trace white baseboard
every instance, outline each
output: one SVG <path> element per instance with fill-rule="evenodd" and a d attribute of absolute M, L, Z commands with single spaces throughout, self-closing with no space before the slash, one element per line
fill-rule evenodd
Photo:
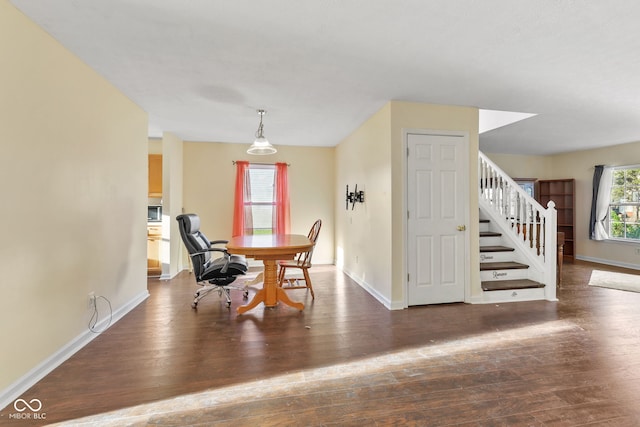
<path fill-rule="evenodd" d="M 374 288 L 365 281 L 361 280 L 349 271 L 342 269 L 342 272 L 348 276 L 360 286 L 364 289 L 383 305 L 388 309 L 393 310 L 400 310 L 405 308 L 403 302 L 394 302 L 388 299 L 381 294 Z"/>
<path fill-rule="evenodd" d="M 1 392 L 0 393 L 0 409 L 3 409 L 52 371 L 89 343 L 100 334 L 87 330 L 66 344 L 57 351 Z M 111 319 L 105 318 L 97 324 L 93 328 L 100 331 L 113 325 L 139 304 L 149 297 L 149 292 L 145 290 L 114 312 Z"/>
<path fill-rule="evenodd" d="M 636 270 L 640 270 L 640 264 L 627 263 L 597 258 L 584 256 L 580 255 L 576 255 L 576 259 L 589 262 L 613 266 L 631 269 Z"/>

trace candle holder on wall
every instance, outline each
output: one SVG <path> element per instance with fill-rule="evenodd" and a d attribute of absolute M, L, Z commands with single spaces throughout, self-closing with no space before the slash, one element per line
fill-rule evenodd
<path fill-rule="evenodd" d="M 358 188 L 356 183 L 355 189 L 353 192 L 349 192 L 349 187 L 347 184 L 346 189 L 346 208 L 348 211 L 349 205 L 350 202 L 351 204 L 351 209 L 353 210 L 356 202 L 363 203 L 364 201 L 364 191 L 358 191 Z"/>

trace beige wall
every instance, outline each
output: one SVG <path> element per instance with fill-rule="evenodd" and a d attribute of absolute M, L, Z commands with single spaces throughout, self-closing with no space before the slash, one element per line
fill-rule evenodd
<path fill-rule="evenodd" d="M 582 259 L 640 269 L 640 257 L 634 253 L 638 244 L 623 243 L 611 241 L 591 241 L 588 237 L 594 166 L 598 164 L 613 166 L 633 165 L 640 164 L 640 142 L 635 142 L 596 149 L 579 151 L 548 156 L 521 156 L 494 154 L 487 154 L 497 165 L 511 175 L 522 175 L 526 172 L 528 178 L 551 179 L 574 178 L 576 187 L 576 238 L 575 247 L 577 258 Z"/>
<path fill-rule="evenodd" d="M 336 152 L 336 167 L 337 173 L 336 194 L 344 194 L 345 186 L 357 184 L 366 191 L 366 204 L 356 206 L 354 211 L 345 211 L 341 202 L 336 206 L 336 250 L 339 262 L 344 262 L 342 268 L 391 308 L 403 308 L 406 302 L 406 235 L 405 225 L 406 211 L 405 196 L 406 176 L 406 147 L 403 138 L 403 130 L 416 129 L 459 131 L 466 133 L 469 139 L 469 182 L 471 194 L 476 194 L 477 182 L 478 114 L 477 108 L 432 105 L 406 102 L 392 101 L 386 105 L 338 145 Z M 477 266 L 479 262 L 478 223 L 478 197 L 469 197 L 469 266 Z M 470 268 L 469 274 L 470 292 L 469 298 L 481 291 L 478 268 Z"/>
<path fill-rule="evenodd" d="M 277 146 L 278 154 L 266 156 L 251 156 L 246 153 L 248 145 L 239 144 L 184 142 L 184 189 L 183 200 L 185 212 L 193 212 L 201 215 L 203 232 L 211 239 L 225 239 L 231 237 L 232 227 L 235 175 L 236 169 L 232 161 L 239 160 L 262 163 L 286 162 L 290 164 L 289 175 L 291 210 L 291 233 L 306 235 L 316 219 L 322 219 L 323 223 L 313 258 L 314 264 L 334 263 L 334 147 L 312 147 Z"/>
<path fill-rule="evenodd" d="M 336 181 L 335 185 L 336 203 L 336 246 L 337 266 L 363 285 L 380 300 L 390 302 L 392 297 L 392 221 L 391 166 L 391 129 L 390 104 L 387 104 L 336 147 Z M 350 191 L 354 191 L 356 183 L 365 193 L 365 203 L 357 203 L 354 208 L 345 209 L 345 196 L 347 184 Z"/>
<path fill-rule="evenodd" d="M 552 179 L 553 175 L 551 168 L 551 163 L 548 156 L 535 156 L 504 154 L 484 153 L 508 175 L 513 178 Z"/>
<path fill-rule="evenodd" d="M 162 154 L 162 148 L 163 142 L 162 138 L 149 138 L 148 153 L 151 154 Z"/>
<path fill-rule="evenodd" d="M 551 156 L 551 167 L 555 178 L 574 178 L 576 189 L 576 254 L 580 258 L 640 269 L 640 256 L 635 253 L 635 248 L 640 247 L 640 244 L 633 244 L 608 241 L 593 241 L 588 238 L 593 176 L 595 165 L 601 164 L 612 166 L 635 165 L 640 164 L 640 142 L 619 145 L 598 149 L 581 151 Z"/>
<path fill-rule="evenodd" d="M 446 106 L 392 101 L 392 134 L 393 184 L 392 188 L 393 200 L 393 265 L 394 301 L 405 299 L 406 289 L 406 243 L 404 237 L 406 232 L 403 228 L 404 219 L 406 215 L 404 204 L 399 202 L 405 195 L 406 169 L 405 165 L 406 157 L 404 142 L 402 136 L 402 129 L 420 129 L 454 131 L 460 131 L 468 133 L 469 147 L 469 188 L 470 194 L 468 207 L 469 213 L 469 223 L 467 227 L 469 237 L 468 258 L 470 292 L 467 296 L 468 300 L 481 292 L 479 269 L 479 213 L 477 193 L 478 183 L 477 175 L 478 151 L 478 109 L 471 107 Z"/>
<path fill-rule="evenodd" d="M 108 298 L 116 312 L 129 302 L 146 294 L 146 254 L 145 213 L 147 182 L 147 115 L 143 111 L 14 8 L 9 2 L 2 0 L 0 4 L 0 94 L 0 191 L 3 207 L 0 211 L 0 268 L 2 275 L 0 295 L 0 390 L 6 390 L 40 364 L 83 334 L 93 335 L 86 330 L 90 314 L 87 305 L 89 291 Z"/>

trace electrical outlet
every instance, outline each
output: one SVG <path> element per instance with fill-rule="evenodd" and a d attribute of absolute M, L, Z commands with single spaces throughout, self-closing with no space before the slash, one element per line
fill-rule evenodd
<path fill-rule="evenodd" d="M 91 309 L 95 307 L 95 298 L 96 300 L 95 294 L 94 292 L 90 292 L 88 295 L 87 306 L 90 310 Z"/>

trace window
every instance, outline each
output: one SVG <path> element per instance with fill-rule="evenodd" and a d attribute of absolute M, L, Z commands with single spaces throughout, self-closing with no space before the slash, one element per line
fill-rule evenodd
<path fill-rule="evenodd" d="M 235 194 L 233 228 L 233 236 L 261 234 L 284 234 L 289 233 L 290 215 L 288 187 L 288 165 L 284 163 L 269 164 L 251 163 L 244 161 L 237 161 Z"/>
<path fill-rule="evenodd" d="M 620 239 L 634 241 L 640 241 L 640 166 L 634 166 L 632 167 L 620 167 L 612 168 L 612 180 L 609 205 L 608 220 L 608 228 L 609 238 L 614 239 Z"/>
<path fill-rule="evenodd" d="M 250 210 L 250 223 L 245 224 L 245 228 L 253 230 L 251 234 L 273 234 L 275 198 L 275 165 L 250 165 L 246 172 L 247 174 L 249 194 L 244 195 L 246 198 L 245 203 Z"/>
<path fill-rule="evenodd" d="M 530 197 L 535 198 L 535 186 L 536 178 L 513 178 L 514 180 Z"/>

